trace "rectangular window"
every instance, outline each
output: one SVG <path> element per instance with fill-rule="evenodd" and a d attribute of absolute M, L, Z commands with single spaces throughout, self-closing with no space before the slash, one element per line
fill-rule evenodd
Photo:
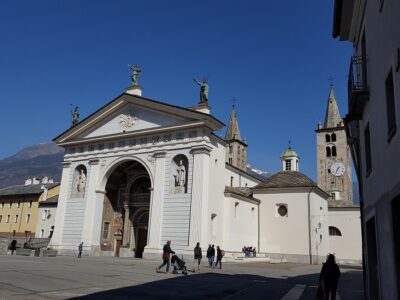
<path fill-rule="evenodd" d="M 47 214 L 47 210 L 43 210 L 42 213 L 42 220 L 46 220 Z"/>
<path fill-rule="evenodd" d="M 15 223 L 19 222 L 18 221 L 19 215 L 15 215 L 14 222 Z"/>
<path fill-rule="evenodd" d="M 10 215 L 7 215 L 6 222 L 7 223 L 9 223 L 10 219 Z"/>
<path fill-rule="evenodd" d="M 285 170 L 291 170 L 291 160 L 285 160 Z"/>
<path fill-rule="evenodd" d="M 110 143 L 108 148 L 111 150 L 114 149 L 115 145 L 114 147 L 114 143 Z"/>
<path fill-rule="evenodd" d="M 2 221 L 2 215 L 0 215 L 0 224 Z"/>
<path fill-rule="evenodd" d="M 118 147 L 121 148 L 125 147 L 125 141 L 119 141 L 118 143 Z"/>
<path fill-rule="evenodd" d="M 98 146 L 98 150 L 104 150 L 104 144 L 99 144 Z"/>
<path fill-rule="evenodd" d="M 93 152 L 95 148 L 94 145 L 89 145 L 88 150 L 89 152 Z"/>
<path fill-rule="evenodd" d="M 26 216 L 26 223 L 29 223 L 30 221 L 30 216 L 32 215 L 28 214 Z"/>
<path fill-rule="evenodd" d="M 104 224 L 103 231 L 103 239 L 108 239 L 109 233 L 109 228 L 110 224 L 109 222 L 105 222 Z"/>
<path fill-rule="evenodd" d="M 365 156 L 366 172 L 366 176 L 367 176 L 371 173 L 372 169 L 371 147 L 370 138 L 370 134 L 369 123 L 368 123 L 365 129 L 364 134 L 364 140 Z"/>
<path fill-rule="evenodd" d="M 335 200 L 336 196 L 335 192 L 332 192 L 331 195 L 331 199 L 334 200 Z"/>
<path fill-rule="evenodd" d="M 394 92 L 393 75 L 392 70 L 391 70 L 387 78 L 385 83 L 386 95 L 386 101 L 387 117 L 388 133 L 387 131 L 388 136 L 388 140 L 389 142 L 394 135 L 396 131 L 397 126 L 396 125 L 395 101 Z"/>

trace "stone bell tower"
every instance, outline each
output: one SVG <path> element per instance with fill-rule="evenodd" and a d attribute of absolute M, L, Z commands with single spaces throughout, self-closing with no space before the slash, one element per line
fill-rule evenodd
<path fill-rule="evenodd" d="M 331 86 L 328 99 L 324 124 L 319 123 L 316 131 L 317 139 L 317 170 L 318 186 L 331 195 L 330 201 L 342 201 L 352 203 L 353 199 L 350 152 L 347 142 L 345 129 L 343 121 L 340 115 L 336 99 L 334 93 L 333 87 Z"/>
<path fill-rule="evenodd" d="M 243 141 L 241 137 L 237 118 L 236 114 L 235 105 L 233 105 L 232 111 L 228 127 L 226 134 L 225 139 L 227 143 L 226 150 L 226 162 L 246 172 L 247 166 L 247 144 Z"/>

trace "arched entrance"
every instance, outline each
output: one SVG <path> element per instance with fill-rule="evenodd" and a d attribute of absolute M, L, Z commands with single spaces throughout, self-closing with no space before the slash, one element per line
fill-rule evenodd
<path fill-rule="evenodd" d="M 101 250 L 113 253 L 116 256 L 129 256 L 142 257 L 144 248 L 147 244 L 149 213 L 151 193 L 151 183 L 149 175 L 145 167 L 139 161 L 127 161 L 122 163 L 112 171 L 108 178 L 105 188 L 105 192 L 102 221 L 102 228 L 100 240 Z"/>

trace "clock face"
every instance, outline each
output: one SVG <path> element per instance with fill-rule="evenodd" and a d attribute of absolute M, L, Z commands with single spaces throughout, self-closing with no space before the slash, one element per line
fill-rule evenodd
<path fill-rule="evenodd" d="M 330 168 L 331 173 L 335 176 L 341 176 L 343 175 L 345 171 L 345 167 L 342 163 L 338 162 L 336 162 L 332 164 Z"/>

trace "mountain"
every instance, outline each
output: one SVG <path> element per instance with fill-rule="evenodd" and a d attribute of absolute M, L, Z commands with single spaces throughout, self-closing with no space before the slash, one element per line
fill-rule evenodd
<path fill-rule="evenodd" d="M 60 182 L 62 169 L 61 163 L 64 155 L 64 149 L 58 146 L 54 143 L 46 143 L 44 144 L 39 144 L 28 147 L 11 156 L 0 161 L 0 188 L 15 185 L 19 185 L 23 184 L 27 178 L 37 177 L 41 178 L 47 176 L 56 182 Z"/>

